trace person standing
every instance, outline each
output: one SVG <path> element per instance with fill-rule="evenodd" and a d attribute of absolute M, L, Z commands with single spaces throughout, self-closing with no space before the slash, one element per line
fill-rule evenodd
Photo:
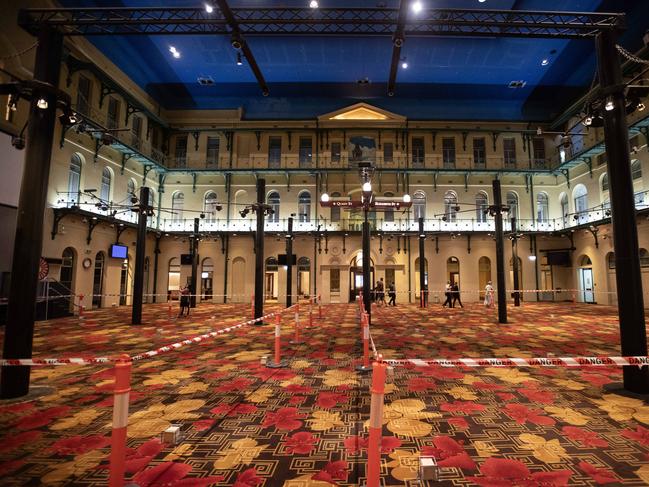
<path fill-rule="evenodd" d="M 453 309 L 455 307 L 455 303 L 458 302 L 461 308 L 462 307 L 463 309 L 463 305 L 461 301 L 460 296 L 459 285 L 455 281 L 452 288 L 453 301 L 452 305 Z"/>
<path fill-rule="evenodd" d="M 190 298 L 190 289 L 186 286 L 181 289 L 180 294 L 180 312 L 179 316 L 183 316 L 186 310 L 186 315 L 189 316 Z"/>
<path fill-rule="evenodd" d="M 485 291 L 484 306 L 488 308 L 489 308 L 493 307 L 494 301 L 494 289 L 491 281 L 488 281 L 487 285 L 485 287 Z"/>
<path fill-rule="evenodd" d="M 445 295 L 446 299 L 444 303 L 443 302 L 443 307 L 446 307 L 447 303 L 449 308 L 452 307 L 452 288 L 450 282 L 451 281 L 447 281 L 445 288 Z"/>
<path fill-rule="evenodd" d="M 376 287 L 377 291 L 377 305 L 386 305 L 385 296 L 385 289 L 384 285 L 383 278 L 380 278 L 379 282 L 378 282 Z"/>
<path fill-rule="evenodd" d="M 389 290 L 388 294 L 389 296 L 389 300 L 388 305 L 396 306 L 396 292 L 395 283 L 393 282 L 389 284 Z"/>

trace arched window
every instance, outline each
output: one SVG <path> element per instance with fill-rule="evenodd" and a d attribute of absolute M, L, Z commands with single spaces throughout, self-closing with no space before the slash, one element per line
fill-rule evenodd
<path fill-rule="evenodd" d="M 632 179 L 634 180 L 643 178 L 642 177 L 642 168 L 641 161 L 639 160 L 633 160 L 631 163 L 631 171 Z"/>
<path fill-rule="evenodd" d="M 172 219 L 175 221 L 180 221 L 183 219 L 184 197 L 184 193 L 180 192 L 175 192 L 172 196 L 172 214 L 173 212 Z"/>
<path fill-rule="evenodd" d="M 59 280 L 62 285 L 69 290 L 73 292 L 75 257 L 76 253 L 74 249 L 70 247 L 66 247 L 62 254 L 62 259 L 60 271 L 60 276 Z"/>
<path fill-rule="evenodd" d="M 134 179 L 130 178 L 127 183 L 127 197 L 131 197 L 136 196 L 136 184 Z"/>
<path fill-rule="evenodd" d="M 446 191 L 444 198 L 444 212 L 446 220 L 452 222 L 456 221 L 456 215 L 458 210 L 458 206 L 457 197 L 456 193 L 452 191 Z"/>
<path fill-rule="evenodd" d="M 482 192 L 477 193 L 475 197 L 476 211 L 476 221 L 480 223 L 486 222 L 487 216 L 486 212 L 488 205 L 488 199 L 487 194 L 481 191 Z"/>
<path fill-rule="evenodd" d="M 217 194 L 213 191 L 209 191 L 205 194 L 204 201 L 204 212 L 206 221 L 212 221 L 216 220 L 216 215 L 220 208 L 218 204 Z"/>
<path fill-rule="evenodd" d="M 149 200 L 148 204 L 154 209 L 157 207 L 155 190 L 154 190 L 151 188 L 149 188 Z"/>
<path fill-rule="evenodd" d="M 580 265 L 581 267 L 592 266 L 592 262 L 588 255 L 586 255 L 584 254 L 580 259 Z"/>
<path fill-rule="evenodd" d="M 413 213 L 415 220 L 426 217 L 426 196 L 425 192 L 419 190 L 414 193 L 412 200 L 413 204 Z"/>
<path fill-rule="evenodd" d="M 77 154 L 73 154 L 70 161 L 68 187 L 68 195 L 66 199 L 68 206 L 79 204 L 80 180 L 82 165 L 82 158 Z"/>
<path fill-rule="evenodd" d="M 331 222 L 338 222 L 340 221 L 341 211 L 340 207 L 331 207 L 331 212 L 330 214 Z M 332 198 L 341 196 L 339 192 L 335 192 L 331 194 Z"/>
<path fill-rule="evenodd" d="M 547 222 L 549 218 L 549 214 L 548 197 L 546 193 L 537 193 L 537 222 Z"/>
<path fill-rule="evenodd" d="M 110 197 L 112 180 L 112 172 L 108 167 L 104 167 L 102 174 L 101 184 L 100 191 L 100 199 L 106 203 L 110 201 Z"/>
<path fill-rule="evenodd" d="M 309 222 L 311 214 L 311 195 L 309 191 L 301 191 L 298 196 L 298 214 L 300 222 Z"/>
<path fill-rule="evenodd" d="M 584 212 L 588 209 L 587 191 L 586 187 L 582 184 L 578 184 L 575 188 L 573 192 L 574 207 L 576 213 Z"/>
<path fill-rule="evenodd" d="M 273 222 L 279 222 L 280 204 L 280 197 L 279 193 L 275 191 L 271 191 L 267 197 L 267 204 L 271 206 L 273 213 L 269 214 L 266 221 Z"/>
<path fill-rule="evenodd" d="M 601 189 L 603 192 L 609 190 L 609 180 L 607 172 L 606 174 L 605 172 L 601 180 Z"/>
<path fill-rule="evenodd" d="M 394 220 L 394 210 L 390 209 L 386 209 L 383 214 L 384 221 L 387 222 L 393 222 Z M 391 198 L 394 197 L 394 194 L 390 192 L 387 192 L 383 194 L 385 195 L 383 196 Z"/>
<path fill-rule="evenodd" d="M 569 212 L 569 204 L 568 195 L 564 192 L 565 193 L 561 193 L 560 199 L 561 213 L 562 217 L 565 219 Z"/>
<path fill-rule="evenodd" d="M 519 220 L 518 207 L 518 197 L 515 192 L 509 191 L 506 196 L 506 203 L 509 208 L 509 218 L 515 217 Z"/>

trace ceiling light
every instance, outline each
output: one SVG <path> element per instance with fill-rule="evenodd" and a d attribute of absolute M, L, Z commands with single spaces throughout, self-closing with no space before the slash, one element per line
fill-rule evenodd
<path fill-rule="evenodd" d="M 543 131 L 541 127 L 537 127 L 536 134 L 540 136 L 541 135 L 543 135 Z"/>
<path fill-rule="evenodd" d="M 176 46 L 171 46 L 170 45 L 169 50 L 172 54 L 174 58 L 180 58 L 181 56 L 180 52 L 174 47 Z"/>
<path fill-rule="evenodd" d="M 208 3 L 205 4 L 205 9 L 207 13 L 212 13 L 214 9 L 212 5 Z"/>
<path fill-rule="evenodd" d="M 372 187 L 370 182 L 368 181 L 362 184 L 362 191 L 368 193 L 372 191 Z"/>
<path fill-rule="evenodd" d="M 405 57 L 401 65 L 402 69 L 406 69 L 408 68 L 408 64 L 406 60 L 405 61 Z"/>
<path fill-rule="evenodd" d="M 36 102 L 38 108 L 44 110 L 48 108 L 48 103 L 46 99 L 42 97 L 37 100 L 37 104 Z"/>
<path fill-rule="evenodd" d="M 325 202 L 324 203 L 328 202 L 330 198 L 328 194 L 327 193 L 323 193 L 321 196 L 321 202 Z"/>
<path fill-rule="evenodd" d="M 417 14 L 421 12 L 423 8 L 421 1 L 417 0 L 415 0 L 412 4 L 412 6 L 411 7 L 414 13 Z"/>
<path fill-rule="evenodd" d="M 483 3 L 487 0 L 478 0 L 480 4 L 481 3 Z"/>
<path fill-rule="evenodd" d="M 319 7 L 318 1 L 316 0 L 311 0 L 309 4 L 309 7 L 313 9 L 315 9 Z"/>
<path fill-rule="evenodd" d="M 605 106 L 605 110 L 607 111 L 611 111 L 614 109 L 615 105 L 612 97 L 608 97 L 606 100 Z"/>
<path fill-rule="evenodd" d="M 549 60 L 546 58 L 545 58 L 541 61 L 541 65 L 544 66 L 548 65 L 549 64 Z"/>
<path fill-rule="evenodd" d="M 537 256 L 535 255 L 529 255 L 528 258 L 530 261 L 535 261 L 537 260 Z"/>
<path fill-rule="evenodd" d="M 586 126 L 590 126 L 592 124 L 593 120 L 592 116 L 586 116 L 584 120 L 584 125 Z"/>
<path fill-rule="evenodd" d="M 643 102 L 639 102 L 637 106 L 637 110 L 639 111 L 643 111 L 646 107 L 644 103 Z"/>
<path fill-rule="evenodd" d="M 411 196 L 408 194 L 404 194 L 403 197 L 403 202 L 406 203 L 410 203 L 411 201 Z"/>
<path fill-rule="evenodd" d="M 239 52 L 238 51 L 236 58 L 236 63 L 239 67 L 240 66 L 243 64 L 242 59 L 241 53 Z"/>

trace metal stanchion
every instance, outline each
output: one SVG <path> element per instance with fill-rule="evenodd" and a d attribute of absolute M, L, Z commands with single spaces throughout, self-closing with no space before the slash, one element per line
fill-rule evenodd
<path fill-rule="evenodd" d="M 369 359 L 369 317 L 367 313 L 362 313 L 361 318 L 362 335 L 363 347 L 363 364 L 356 367 L 356 370 L 364 372 L 367 372 L 371 370 Z"/>
<path fill-rule="evenodd" d="M 380 487 L 380 480 L 381 447 L 382 435 L 384 395 L 387 364 L 380 362 L 373 362 L 372 367 L 371 403 L 370 410 L 369 433 L 367 468 L 367 487 Z"/>
<path fill-rule="evenodd" d="M 280 314 L 276 314 L 275 333 L 275 346 L 274 361 L 267 362 L 267 367 L 272 368 L 282 368 L 287 366 L 286 362 L 281 360 L 281 319 Z"/>
<path fill-rule="evenodd" d="M 295 330 L 294 339 L 289 343 L 294 344 L 300 344 L 304 342 L 300 339 L 299 328 L 299 303 L 295 305 Z"/>

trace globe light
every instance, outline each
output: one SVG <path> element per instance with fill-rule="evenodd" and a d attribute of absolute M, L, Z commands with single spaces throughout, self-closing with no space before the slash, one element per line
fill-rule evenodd
<path fill-rule="evenodd" d="M 325 202 L 324 203 L 328 202 L 330 198 L 328 194 L 327 193 L 323 193 L 321 196 L 321 202 Z"/>
<path fill-rule="evenodd" d="M 370 181 L 363 183 L 362 187 L 362 191 L 368 193 L 372 191 L 372 187 Z"/>
<path fill-rule="evenodd" d="M 411 201 L 411 196 L 408 194 L 404 194 L 403 197 L 403 202 L 406 203 L 410 203 Z"/>

